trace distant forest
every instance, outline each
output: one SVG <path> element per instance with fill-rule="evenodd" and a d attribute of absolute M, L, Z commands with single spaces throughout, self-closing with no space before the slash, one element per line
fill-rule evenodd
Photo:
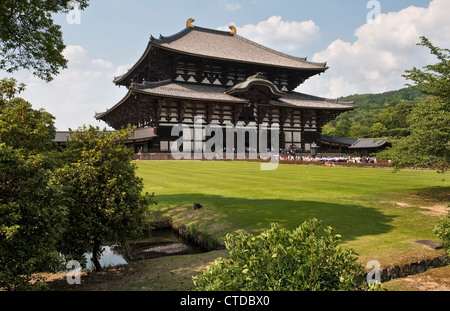
<path fill-rule="evenodd" d="M 343 101 L 355 101 L 356 108 L 352 111 L 342 114 L 332 121 L 323 127 L 322 134 L 337 137 L 362 138 L 399 137 L 409 136 L 409 133 L 407 120 L 412 108 L 418 103 L 429 97 L 417 91 L 407 87 L 396 91 L 391 91 L 379 94 L 369 94 L 353 95 L 340 98 Z"/>

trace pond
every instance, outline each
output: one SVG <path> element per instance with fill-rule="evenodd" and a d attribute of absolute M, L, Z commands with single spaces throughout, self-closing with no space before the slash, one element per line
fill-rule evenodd
<path fill-rule="evenodd" d="M 125 249 L 116 247 L 116 245 L 103 245 L 104 251 L 100 260 L 101 267 L 108 267 L 127 264 L 129 262 L 138 260 L 154 258 L 166 256 L 201 253 L 205 251 L 180 237 L 171 229 L 159 229 L 153 231 L 151 237 L 127 243 Z M 92 254 L 88 253 L 84 255 L 87 260 L 86 269 L 91 270 L 95 268 L 91 260 Z"/>
<path fill-rule="evenodd" d="M 105 245 L 107 246 L 103 246 L 104 250 L 100 259 L 100 263 L 103 268 L 108 267 L 126 264 L 128 263 L 124 256 L 116 251 L 115 249 L 116 245 Z M 87 261 L 86 268 L 86 270 L 92 270 L 95 268 L 91 260 L 92 256 L 91 252 L 84 255 Z"/>

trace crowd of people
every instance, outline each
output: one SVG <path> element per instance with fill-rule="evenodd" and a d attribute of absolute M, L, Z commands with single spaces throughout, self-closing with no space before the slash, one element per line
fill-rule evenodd
<path fill-rule="evenodd" d="M 280 154 L 278 160 L 283 161 L 297 161 L 314 162 L 318 162 L 349 163 L 377 163 L 377 159 L 375 157 L 363 156 L 325 156 L 327 157 L 321 156 L 317 157 L 286 154 Z"/>
<path fill-rule="evenodd" d="M 299 150 L 295 148 L 291 148 L 284 150 L 280 150 L 280 154 L 278 160 L 283 161 L 293 161 L 316 162 L 320 162 L 343 163 L 377 163 L 376 157 L 366 156 L 354 156 L 348 155 L 344 156 L 340 155 L 332 156 L 316 156 L 308 155 L 306 156 L 299 154 Z"/>
<path fill-rule="evenodd" d="M 310 155 L 312 154 L 305 155 L 306 152 L 303 152 L 294 145 L 287 149 L 280 149 L 278 154 L 274 154 L 272 150 L 268 149 L 267 154 L 263 155 L 258 155 L 258 158 L 265 160 L 272 158 L 273 160 L 284 161 L 293 161 L 312 162 L 337 163 L 377 163 L 377 158 L 370 156 L 342 155 L 330 155 L 324 156 L 319 154 L 316 156 Z M 250 150 L 247 146 L 245 149 L 245 153 L 252 151 L 256 154 L 256 151 Z M 226 150 L 224 147 L 224 151 Z"/>
<path fill-rule="evenodd" d="M 302 161 L 311 161 L 313 162 L 318 161 L 325 162 L 356 163 L 377 163 L 377 159 L 375 157 L 365 156 L 338 156 L 316 157 L 314 158 L 309 156 L 307 157 L 302 157 Z"/>

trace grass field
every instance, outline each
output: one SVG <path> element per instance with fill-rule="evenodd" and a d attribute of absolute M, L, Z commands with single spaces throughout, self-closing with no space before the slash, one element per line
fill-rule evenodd
<path fill-rule="evenodd" d="M 191 229 L 209 234 L 220 242 L 226 234 L 241 229 L 254 233 L 268 227 L 271 222 L 279 222 L 287 228 L 293 229 L 309 218 L 316 218 L 333 227 L 342 235 L 344 245 L 353 248 L 359 255 L 361 261 L 378 260 L 383 267 L 441 255 L 443 251 L 431 250 L 413 242 L 424 239 L 436 239 L 432 232 L 438 216 L 445 214 L 450 195 L 450 181 L 447 176 L 431 171 L 406 170 L 395 173 L 388 169 L 329 167 L 283 164 L 275 171 L 261 171 L 259 163 L 240 162 L 154 161 L 150 162 L 138 162 L 138 175 L 144 179 L 145 191 L 154 193 L 159 203 L 152 207 L 152 218 L 170 217 L 176 225 L 186 224 Z M 194 202 L 203 204 L 204 208 L 195 212 L 192 207 Z"/>

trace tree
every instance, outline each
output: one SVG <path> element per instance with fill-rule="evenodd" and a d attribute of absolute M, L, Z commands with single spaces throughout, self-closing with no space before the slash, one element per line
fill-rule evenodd
<path fill-rule="evenodd" d="M 349 137 L 354 138 L 368 138 L 370 135 L 370 129 L 366 126 L 365 126 L 357 124 L 351 126 L 349 132 Z"/>
<path fill-rule="evenodd" d="M 13 78 L 4 78 L 0 80 L 0 105 L 4 105 L 6 101 L 11 99 L 15 97 L 17 93 L 18 94 L 25 90 L 25 86 L 23 83 L 19 85 L 17 84 L 17 80 Z"/>
<path fill-rule="evenodd" d="M 336 128 L 329 124 L 325 124 L 322 128 L 322 132 L 320 132 L 324 135 L 331 136 L 336 136 Z"/>
<path fill-rule="evenodd" d="M 370 136 L 373 138 L 378 138 L 382 137 L 387 133 L 387 129 L 385 125 L 381 123 L 378 122 L 378 123 L 373 124 L 370 129 Z"/>
<path fill-rule="evenodd" d="M 53 121 L 54 117 L 49 113 L 42 109 L 38 110 L 32 108 L 31 104 L 20 98 L 14 98 L 4 104 L 0 118 L 0 141 L 15 149 L 20 149 L 30 153 L 42 153 L 56 149 L 56 145 L 53 141 L 56 132 Z"/>
<path fill-rule="evenodd" d="M 55 130 L 52 116 L 45 111 L 33 109 L 29 103 L 15 96 L 24 86 L 18 87 L 13 79 L 1 80 L 2 97 L 0 101 L 0 288 L 11 290 L 22 289 L 28 286 L 32 273 L 51 269 L 58 264 L 59 257 L 55 250 L 61 222 L 65 212 L 59 206 L 59 194 L 56 188 L 49 183 L 52 173 L 57 163 L 56 146 L 52 141 L 55 134 Z"/>
<path fill-rule="evenodd" d="M 348 118 L 345 118 L 343 119 L 337 123 L 336 128 L 335 135 L 339 137 L 348 137 L 349 135 L 350 129 L 352 125 Z"/>
<path fill-rule="evenodd" d="M 33 273 L 45 271 L 52 271 L 59 264 L 59 256 L 55 251 L 59 233 L 59 226 L 64 216 L 64 212 L 58 204 L 59 198 L 57 189 L 49 184 L 54 163 L 48 157 L 42 154 L 25 155 L 20 151 L 0 142 L 0 288 L 11 290 L 22 289 L 28 287 Z"/>
<path fill-rule="evenodd" d="M 430 50 L 431 54 L 436 56 L 439 62 L 433 65 L 424 66 L 422 70 L 415 68 L 406 71 L 406 74 L 402 76 L 414 82 L 414 85 L 408 85 L 424 94 L 437 97 L 444 101 L 450 101 L 450 50 L 436 47 L 425 37 L 421 36 L 421 42 L 416 45 L 426 47 Z"/>
<path fill-rule="evenodd" d="M 392 146 L 379 154 L 380 158 L 390 159 L 395 168 L 400 169 L 408 167 L 430 168 L 443 172 L 448 170 L 450 161 L 450 104 L 443 102 L 438 98 L 434 97 L 420 104 L 412 111 L 409 121 L 409 127 L 410 135 L 408 136 L 396 139 L 390 139 Z"/>
<path fill-rule="evenodd" d="M 392 146 L 380 154 L 379 157 L 391 159 L 393 164 L 396 169 L 401 169 L 407 167 L 417 167 L 437 169 L 440 172 L 448 171 L 450 159 L 450 50 L 437 48 L 432 45 L 427 38 L 421 37 L 422 41 L 418 44 L 429 48 L 432 54 L 436 56 L 440 62 L 433 65 L 426 65 L 422 71 L 416 68 L 407 71 L 405 77 L 416 83 L 413 88 L 418 90 L 432 97 L 415 106 L 407 120 L 409 128 L 410 135 L 402 138 L 395 139 L 391 139 Z"/>
<path fill-rule="evenodd" d="M 128 239 L 138 237 L 144 230 L 146 226 L 145 218 L 149 205 L 155 202 L 152 195 L 142 195 L 143 181 L 135 175 L 136 166 L 131 160 L 131 150 L 124 147 L 124 141 L 134 133 L 134 129 L 130 128 L 114 132 L 101 131 L 97 128 L 90 126 L 71 132 L 71 139 L 63 157 L 66 164 L 55 173 L 55 184 L 60 186 L 65 198 L 63 203 L 68 210 L 59 250 L 69 258 L 85 263 L 83 256 L 86 252 L 92 252 L 92 260 L 97 271 L 102 270 L 99 260 L 103 251 L 102 246 L 104 242 L 123 243 Z"/>
<path fill-rule="evenodd" d="M 380 123 L 384 125 L 388 130 L 404 128 L 408 127 L 407 121 L 407 117 L 411 112 L 415 105 L 421 102 L 408 102 L 402 99 L 401 102 L 395 106 L 386 108 L 378 113 L 375 119 L 375 123 Z"/>
<path fill-rule="evenodd" d="M 67 13 L 70 8 L 68 0 L 2 0 L 0 3 L 0 69 L 8 72 L 12 72 L 22 69 L 30 69 L 34 70 L 33 74 L 47 82 L 52 80 L 54 75 L 58 74 L 60 70 L 67 67 L 67 61 L 62 54 L 65 47 L 59 25 L 55 25 L 51 13 Z M 88 5 L 88 0 L 78 0 L 79 9 L 85 9 Z"/>
<path fill-rule="evenodd" d="M 197 290 L 220 291 L 313 291 L 354 290 L 364 289 L 363 274 L 364 270 L 358 261 L 355 253 L 350 249 L 344 249 L 339 246 L 340 236 L 334 232 L 334 228 L 328 227 L 320 234 L 321 223 L 315 219 L 311 219 L 292 231 L 287 230 L 276 224 L 272 224 L 270 228 L 255 236 L 241 231 L 236 234 L 228 234 L 225 239 L 225 244 L 229 252 L 227 258 L 220 258 L 203 274 L 193 278 Z"/>

